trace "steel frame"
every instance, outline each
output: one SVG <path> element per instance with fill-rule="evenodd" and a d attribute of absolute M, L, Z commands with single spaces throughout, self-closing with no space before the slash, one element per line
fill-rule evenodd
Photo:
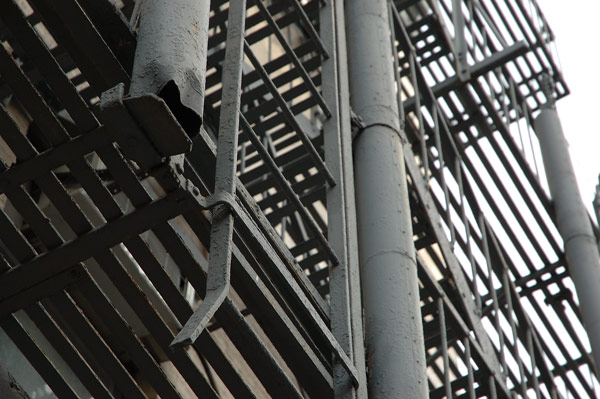
<path fill-rule="evenodd" d="M 367 397 L 369 355 L 364 353 L 363 315 L 355 193 L 353 143 L 367 126 L 351 107 L 346 31 L 351 25 L 342 0 L 258 0 L 233 2 L 212 0 L 208 30 L 203 125 L 192 138 L 168 103 L 154 93 L 129 94 L 141 9 L 133 0 L 11 0 L 0 2 L 0 304 L 0 327 L 57 397 L 134 398 Z M 543 182 L 538 142 L 530 124 L 548 99 L 538 80 L 544 73 L 553 77 L 556 100 L 569 94 L 551 47 L 553 36 L 535 0 L 388 1 L 389 45 L 394 63 L 395 94 L 407 176 L 430 398 L 596 397 L 598 383 L 547 188 Z M 187 322 L 195 333 L 176 338 Z M 175 153 L 189 143 L 194 143 L 189 153 Z M 193 318 L 198 308 L 209 311 Z"/>

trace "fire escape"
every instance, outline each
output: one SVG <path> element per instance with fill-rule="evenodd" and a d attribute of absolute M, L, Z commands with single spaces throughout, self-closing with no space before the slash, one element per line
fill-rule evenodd
<path fill-rule="evenodd" d="M 597 374 L 576 291 L 559 232 L 534 121 L 543 109 L 568 94 L 553 46 L 553 34 L 535 0 L 378 0 L 383 38 L 371 44 L 388 53 L 392 84 L 387 86 L 399 126 L 370 122 L 370 115 L 356 109 L 356 57 L 377 64 L 354 46 L 353 28 L 358 22 L 350 3 L 342 0 L 6 0 L 0 1 L 0 362 L 0 393 L 9 378 L 30 397 L 55 398 L 372 398 L 376 369 L 399 366 L 423 371 L 422 389 L 431 398 L 590 398 L 598 396 Z M 361 219 L 361 209 L 382 207 L 380 199 L 354 180 L 363 171 L 357 148 L 375 125 L 393 132 L 405 171 L 408 256 L 415 265 L 415 307 L 414 336 L 405 336 L 407 349 L 423 357 L 419 366 L 389 355 L 385 364 L 371 350 L 370 297 L 361 285 L 369 268 L 360 266 L 364 232 L 385 222 Z M 391 303 L 405 316 L 403 300 Z M 383 287 L 378 301 L 390 300 Z M 387 172 L 365 176 L 376 180 Z"/>

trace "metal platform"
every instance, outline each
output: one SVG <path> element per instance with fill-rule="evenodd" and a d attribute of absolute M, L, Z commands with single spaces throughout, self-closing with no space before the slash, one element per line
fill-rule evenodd
<path fill-rule="evenodd" d="M 349 106 L 346 43 L 342 0 L 249 0 L 245 3 L 211 0 L 203 123 L 199 133 L 190 139 L 182 121 L 160 96 L 127 97 L 135 55 L 139 6 L 130 0 L 13 0 L 0 2 L 0 190 L 0 327 L 57 398 L 265 398 L 365 398 L 367 379 L 363 334 L 354 203 L 352 140 L 365 127 Z M 417 261 L 430 398 L 595 398 L 598 382 L 545 183 L 538 142 L 530 122 L 547 99 L 538 81 L 544 73 L 554 78 L 556 99 L 569 94 L 552 49 L 553 36 L 535 0 L 470 0 L 390 1 L 389 6 L 399 111 L 405 125 L 402 132 Z M 170 345 L 199 306 L 209 308 L 206 329 L 191 346 Z M 243 36 L 228 26 L 244 26 Z M 21 385 L 30 378 L 14 376 Z M 222 138 L 237 135 L 237 143 Z M 191 142 L 191 151 L 178 155 Z"/>

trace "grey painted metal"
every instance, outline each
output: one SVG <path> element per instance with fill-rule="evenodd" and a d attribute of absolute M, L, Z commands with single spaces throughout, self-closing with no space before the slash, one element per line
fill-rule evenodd
<path fill-rule="evenodd" d="M 311 22 L 304 9 L 298 0 L 288 0 L 292 5 L 295 11 L 298 15 L 302 26 L 310 37 L 311 39 L 317 47 L 319 51 L 326 60 L 330 55 Z"/>
<path fill-rule="evenodd" d="M 536 348 L 536 355 L 537 365 L 541 371 L 541 375 L 544 379 L 545 384 L 553 389 L 557 388 L 554 382 L 554 374 L 552 370 L 547 367 L 545 357 L 541 356 L 543 353 L 542 344 L 537 332 L 534 331 L 534 324 L 526 314 L 519 299 L 514 301 L 515 307 L 513 309 L 524 325 L 522 328 L 533 332 L 532 336 L 533 342 Z M 480 225 L 482 229 L 483 239 L 485 242 L 485 250 L 488 264 L 492 263 L 490 255 L 494 253 L 494 262 L 500 265 L 501 270 L 506 270 L 508 266 L 504 257 L 501 252 L 500 246 L 496 236 L 495 236 L 491 227 L 483 217 Z M 509 295 L 515 298 L 519 298 L 515 284 L 510 278 L 505 281 L 510 286 Z M 504 370 L 503 374 L 507 376 L 507 369 L 506 358 L 502 357 Z M 562 399 L 563 395 L 557 392 L 552 397 L 558 397 Z M 496 384 L 498 384 L 498 380 L 496 377 Z M 500 271 L 503 275 L 505 273 Z"/>
<path fill-rule="evenodd" d="M 596 186 L 596 191 L 595 196 L 593 201 L 593 205 L 595 214 L 596 220 L 597 225 L 600 225 L 600 184 L 599 184 L 597 185 Z"/>
<path fill-rule="evenodd" d="M 525 42 L 520 41 L 499 51 L 470 67 L 470 73 L 471 79 L 484 75 L 490 71 L 493 70 L 526 53 L 528 48 Z M 453 76 L 430 88 L 437 97 L 441 97 L 460 87 L 463 83 L 458 76 Z M 405 108 L 409 108 L 415 106 L 416 99 L 412 97 L 405 102 Z"/>
<path fill-rule="evenodd" d="M 335 0 L 334 5 L 336 28 L 338 68 L 340 107 L 340 125 L 342 161 L 342 166 L 344 170 L 344 186 L 345 194 L 347 234 L 348 278 L 348 284 L 351 316 L 354 361 L 358 373 L 359 385 L 356 394 L 358 399 L 367 398 L 366 364 L 364 342 L 363 308 L 361 296 L 359 256 L 358 251 L 358 236 L 353 162 L 353 139 L 351 125 L 351 117 L 347 45 L 345 27 L 345 12 L 343 0 Z"/>
<path fill-rule="evenodd" d="M 462 0 L 453 0 L 452 12 L 454 29 L 455 33 L 454 40 L 454 45 L 455 51 L 454 55 L 456 58 L 455 60 L 457 75 L 462 82 L 468 81 L 470 77 L 470 71 L 467 59 L 467 55 L 468 49 L 465 37 L 465 17 L 462 10 Z"/>
<path fill-rule="evenodd" d="M 246 218 L 243 213 L 239 219 L 248 232 L 253 232 L 252 237 L 266 254 L 268 259 L 273 259 L 276 268 L 294 296 L 300 298 L 311 318 L 318 322 L 318 319 L 328 320 L 329 306 L 317 292 L 314 286 L 308 282 L 308 278 L 303 272 L 297 262 L 281 240 L 262 212 L 258 212 L 258 207 L 253 201 L 251 196 L 242 184 L 237 184 L 237 191 L 238 199 L 248 211 L 252 213 L 252 219 Z M 212 140 L 202 128 L 201 135 L 206 146 L 207 153 L 213 157 L 217 150 Z M 258 226 L 259 234 L 256 234 L 252 226 Z"/>
<path fill-rule="evenodd" d="M 29 399 L 30 397 L 21 387 L 4 365 L 0 364 L 0 397 L 7 399 Z"/>
<path fill-rule="evenodd" d="M 346 2 L 346 20 L 353 22 L 347 26 L 348 56 L 351 105 L 355 113 L 364 120 L 365 128 L 355 141 L 355 176 L 359 250 L 365 319 L 366 355 L 369 371 L 368 396 L 383 398 L 410 397 L 415 399 L 427 397 L 427 380 L 416 263 L 403 154 L 403 145 L 399 133 L 400 124 L 395 93 L 390 88 L 394 87 L 393 59 L 390 50 L 390 28 L 387 2 L 383 0 L 368 1 L 351 0 Z"/>
<path fill-rule="evenodd" d="M 328 229 L 328 237 L 333 248 L 339 255 L 340 261 L 339 265 L 331 265 L 329 272 L 330 314 L 332 332 L 348 356 L 353 359 L 358 373 L 359 383 L 357 388 L 353 386 L 339 359 L 334 359 L 333 367 L 334 399 L 367 398 L 367 390 L 364 351 L 363 346 L 362 315 L 359 297 L 357 301 L 353 296 L 359 296 L 360 287 L 354 286 L 358 282 L 358 254 L 356 242 L 356 216 L 352 162 L 349 96 L 343 5 L 342 1 L 332 1 L 322 7 L 320 13 L 320 33 L 327 52 L 334 55 L 323 61 L 322 72 L 323 76 L 322 87 L 324 99 L 330 104 L 333 114 L 323 125 L 325 160 L 338 184 L 327 191 Z"/>
<path fill-rule="evenodd" d="M 460 294 L 458 303 L 465 309 L 468 322 L 475 334 L 477 340 L 471 343 L 478 352 L 489 371 L 494 377 L 499 387 L 504 390 L 503 394 L 507 395 L 507 388 L 504 382 L 499 362 L 495 355 L 495 351 L 489 336 L 483 326 L 480 313 L 477 312 L 475 301 L 472 297 L 471 291 L 463 270 L 457 258 L 452 251 L 450 243 L 440 223 L 441 217 L 437 210 L 432 194 L 421 177 L 420 170 L 416 162 L 416 157 L 409 146 L 404 146 L 405 157 L 408 173 L 414 185 L 415 193 L 423 205 L 440 249 L 457 290 Z"/>
<path fill-rule="evenodd" d="M 217 149 L 215 187 L 215 193 L 235 194 L 236 182 L 237 155 L 243 59 L 243 47 L 245 32 L 246 0 L 232 2 L 229 8 L 226 51 L 224 60 L 222 100 Z M 213 213 L 209 259 L 209 267 L 206 286 L 206 294 L 204 300 L 171 344 L 172 348 L 193 344 L 228 295 L 230 286 L 232 243 L 234 216 L 230 209 L 216 209 Z"/>
<path fill-rule="evenodd" d="M 336 253 L 331 247 L 324 235 L 319 229 L 314 219 L 304 206 L 299 197 L 287 181 L 283 173 L 273 159 L 261 141 L 259 137 L 242 114 L 240 114 L 240 119 L 242 127 L 250 141 L 254 146 L 273 175 L 278 185 L 285 194 L 311 232 L 319 242 L 322 249 L 327 253 L 329 258 L 333 265 L 338 265 L 340 262 Z"/>
<path fill-rule="evenodd" d="M 247 41 L 245 43 L 245 53 L 251 63 L 260 76 L 264 83 L 268 88 L 274 99 L 281 110 L 290 126 L 296 133 L 304 145 L 308 153 L 313 160 L 317 169 L 322 173 L 327 182 L 330 186 L 334 186 L 336 183 L 330 172 L 327 168 L 324 162 L 305 131 L 300 125 L 281 94 L 269 76 L 267 72 L 255 55 Z"/>
<path fill-rule="evenodd" d="M 320 300 L 312 297 L 313 293 L 309 288 L 306 292 L 302 286 L 306 284 L 306 275 L 296 276 L 297 271 L 296 267 L 287 267 L 283 264 L 292 261 L 285 254 L 285 250 L 279 247 L 283 243 L 278 239 L 272 239 L 276 234 L 270 225 L 263 221 L 264 215 L 256 210 L 251 216 L 245 212 L 237 212 L 238 228 L 249 237 L 249 242 L 255 241 L 258 247 L 265 252 L 266 258 L 273 261 L 276 271 L 282 278 L 283 284 L 280 288 L 289 290 L 291 294 L 301 305 L 302 311 L 317 328 L 317 333 L 325 340 L 328 347 L 341 362 L 344 368 L 351 377 L 354 385 L 358 385 L 359 381 L 357 369 L 341 347 L 339 343 L 324 322 L 323 315 L 319 311 L 328 309 L 319 304 Z M 237 187 L 239 198 L 250 211 L 254 210 L 249 194 L 245 190 L 243 185 L 239 184 Z M 196 201 L 200 201 L 200 208 L 204 206 L 205 200 L 194 194 Z M 256 217 L 256 223 L 250 217 Z M 258 225 L 259 229 L 254 228 Z M 279 254 L 283 255 L 281 259 Z"/>
<path fill-rule="evenodd" d="M 91 231 L 70 242 L 59 247 L 54 251 L 34 258 L 2 274 L 0 278 L 0 289 L 2 293 L 0 300 L 4 300 L 18 294 L 27 287 L 33 286 L 53 277 L 64 271 L 76 269 L 77 263 L 96 255 L 107 245 L 115 246 L 121 242 L 147 230 L 161 221 L 166 221 L 178 215 L 181 211 L 181 193 L 175 193 L 162 198 L 116 220 L 112 223 Z"/>
<path fill-rule="evenodd" d="M 34 12 L 25 18 L 13 0 L 0 6 L 7 48 L 0 52 L 4 83 L 0 83 L 0 95 L 6 109 L 0 109 L 0 133 L 13 155 L 0 169 L 0 203 L 11 207 L 0 211 L 0 247 L 16 270 L 0 277 L 0 287 L 18 280 L 23 285 L 0 304 L 0 309 L 17 309 L 66 286 L 73 270 L 56 252 L 77 263 L 88 249 L 131 308 L 110 302 L 133 328 L 133 335 L 104 303 L 109 319 L 121 324 L 91 331 L 100 325 L 81 299 L 63 296 L 56 311 L 49 311 L 43 332 L 65 333 L 60 352 L 72 345 L 71 354 L 63 357 L 94 397 L 110 399 L 111 394 L 90 383 L 98 368 L 108 369 L 97 378 L 117 395 L 144 397 L 135 382 L 158 371 L 133 338 L 141 333 L 151 335 L 197 396 L 217 397 L 186 351 L 169 351 L 175 325 L 186 322 L 193 312 L 173 278 L 162 268 L 163 252 L 168 252 L 167 266 L 178 267 L 189 283 L 184 293 L 205 292 L 207 263 L 201 252 L 212 238 L 207 210 L 220 203 L 235 214 L 232 285 L 268 337 L 254 336 L 236 307 L 226 301 L 221 310 L 231 317 L 215 319 L 247 360 L 258 379 L 274 397 L 298 397 L 298 391 L 315 399 L 354 391 L 343 368 L 346 364 L 364 391 L 364 363 L 357 265 L 356 225 L 352 211 L 352 163 L 345 50 L 344 29 L 343 0 L 269 2 L 268 10 L 280 29 L 301 23 L 297 34 L 308 39 L 300 44 L 289 42 L 334 115 L 325 121 L 317 111 L 317 99 L 300 80 L 285 53 L 264 64 L 265 76 L 255 70 L 245 76 L 244 115 L 272 153 L 270 166 L 248 145 L 236 196 L 211 195 L 216 157 L 211 138 L 197 137 L 195 151 L 186 158 L 186 182 L 176 162 L 161 166 L 163 157 L 188 151 L 174 142 L 175 133 L 191 142 L 180 125 L 167 129 L 155 122 L 175 124 L 174 114 L 156 94 L 124 97 L 134 56 L 135 39 L 122 15 L 129 17 L 133 2 L 126 0 L 122 9 L 107 0 L 68 0 L 55 5 L 51 0 L 28 0 Z M 595 380 L 586 374 L 592 362 L 579 335 L 559 307 L 541 307 L 530 301 L 551 336 L 540 335 L 521 306 L 536 292 L 550 296 L 547 287 L 556 283 L 561 293 L 569 293 L 561 263 L 550 264 L 554 255 L 562 256 L 562 246 L 546 226 L 551 205 L 509 133 L 507 110 L 518 119 L 529 116 L 540 103 L 530 73 L 536 61 L 560 75 L 540 38 L 547 28 L 534 0 L 529 11 L 518 1 L 480 3 L 462 2 L 464 22 L 475 40 L 467 35 L 466 50 L 472 62 L 469 87 L 455 73 L 456 48 L 443 23 L 453 32 L 452 1 L 430 0 L 435 17 L 424 2 L 388 1 L 394 16 L 397 96 L 413 98 L 397 105 L 407 107 L 406 137 L 424 155 L 416 160 L 408 145 L 403 147 L 409 178 L 413 183 L 416 247 L 431 255 L 418 261 L 421 293 L 432 396 L 439 397 L 453 388 L 461 395 L 485 395 L 507 397 L 506 377 L 516 392 L 534 388 L 538 376 L 543 397 L 558 397 L 557 388 L 571 397 L 592 396 Z M 309 238 L 290 202 L 269 214 L 285 193 L 264 175 L 259 186 L 253 183 L 273 165 L 287 179 L 340 257 L 340 266 L 310 274 L 317 283 L 314 287 L 303 273 L 325 256 L 314 237 Z M 227 1 L 213 2 L 210 61 L 205 129 L 216 131 L 221 95 Z M 193 344 L 234 397 L 263 397 L 261 389 L 254 392 L 253 379 L 237 371 L 206 333 Z M 321 172 L 316 174 L 304 148 L 294 133 L 284 138 L 295 125 L 278 112 L 269 81 L 320 154 L 323 139 L 315 134 L 323 122 L 325 164 L 341 187 L 324 188 Z M 136 280 L 104 249 L 124 239 L 119 251 L 129 251 L 177 318 L 167 318 Z M 261 42 L 276 39 L 264 15 L 255 12 L 247 21 L 248 42 L 261 60 Z M 111 336 L 107 341 L 126 339 L 134 345 L 126 348 L 143 367 L 134 376 L 100 339 Z M 43 362 L 45 375 L 59 391 L 68 389 L 42 358 L 46 348 L 22 345 L 32 363 Z M 531 254 L 516 238 L 514 225 L 501 215 L 505 200 L 534 248 Z M 36 126 L 25 136 L 8 104 L 17 100 Z M 526 348 L 533 366 L 505 368 L 505 375 L 490 373 Z M 500 362 L 484 331 L 481 318 L 499 326 Z M 576 348 L 567 350 L 546 312 L 561 319 Z M 59 45 L 50 52 L 32 26 L 42 20 Z M 46 208 L 36 201 L 37 191 L 29 190 L 30 179 L 57 208 L 45 221 Z M 486 225 L 479 202 L 488 202 L 501 224 Z M 497 199 L 475 164 L 481 160 L 501 194 Z M 518 323 L 517 333 L 505 337 L 499 324 L 509 316 Z M 504 182 L 514 182 L 527 206 L 518 208 Z M 503 304 L 508 292 L 497 288 L 500 270 L 510 286 L 512 310 Z M 100 113 L 91 111 L 97 95 L 121 83 L 122 87 L 101 100 Z M 498 156 L 511 179 L 501 179 L 488 158 Z M 435 299 L 441 298 L 446 323 L 436 324 Z M 75 194 L 86 191 L 91 202 L 78 209 Z M 143 154 L 136 166 L 122 159 L 138 149 Z M 290 368 L 278 368 L 269 340 Z M 530 210 L 542 233 L 536 234 L 523 210 Z M 92 231 L 98 211 L 109 226 Z M 138 1 L 131 20 L 135 30 L 143 1 Z M 580 315 L 569 297 L 561 302 L 568 311 Z M 483 248 L 488 268 L 470 251 Z M 437 329 L 446 324 L 446 344 L 441 346 Z M 86 354 L 78 336 L 98 347 Z M 517 161 L 517 167 L 509 166 L 504 143 Z M 476 289 L 488 288 L 481 310 Z M 449 370 L 439 370 L 445 345 Z M 152 380 L 172 397 L 162 376 Z M 327 205 L 328 218 L 318 214 L 314 205 Z M 24 338 L 31 329 L 24 324 L 15 334 Z M 182 213 L 186 223 L 163 221 Z M 472 370 L 457 370 L 466 356 Z M 41 149 L 34 139 L 40 136 L 50 142 Z M 331 306 L 317 294 L 329 290 Z M 57 218 L 64 218 L 71 232 L 60 228 Z M 93 151 L 104 161 L 86 162 Z M 129 197 L 126 210 L 114 199 Z M 545 266 L 529 260 L 536 251 Z M 556 91 L 559 97 L 569 91 L 563 83 Z M 151 202 L 168 192 L 169 202 Z M 419 84 L 419 93 L 413 97 L 411 81 Z M 501 82 L 500 98 L 489 90 L 499 89 L 493 82 Z M 154 232 L 138 237 L 143 225 Z M 329 19 L 333 4 L 337 28 Z M 127 148 L 127 137 L 141 142 Z M 391 47 L 388 39 L 372 44 Z M 431 114 L 438 102 L 444 112 Z M 287 236 L 285 241 L 278 236 L 280 226 Z M 448 355 L 452 348 L 459 350 L 459 357 Z M 304 123 L 310 109 L 312 126 Z M 451 244 L 444 236 L 455 230 Z M 479 284 L 471 284 L 471 275 L 477 275 Z M 277 192 L 263 200 L 259 194 Z M 92 302 L 97 294 L 82 295 Z M 506 251 L 513 244 L 519 253 Z M 187 176 L 192 165 L 196 177 Z M 473 226 L 480 217 L 483 228 Z M 500 69 L 507 61 L 515 66 Z M 80 370 L 76 364 L 90 362 Z M 73 77 L 73 67 L 82 73 Z M 76 248 L 82 242 L 90 248 Z"/>
<path fill-rule="evenodd" d="M 171 0 L 167 2 L 160 0 L 144 0 L 141 5 L 136 49 L 129 95 L 135 97 L 150 94 L 155 94 L 163 97 L 186 131 L 191 136 L 197 134 L 202 121 L 204 99 L 208 33 L 209 25 L 210 0 Z"/>
<path fill-rule="evenodd" d="M 433 195 L 423 178 L 411 146 L 404 146 L 406 167 L 412 182 L 415 193 L 424 208 L 426 216 L 430 222 L 430 226 L 435 237 L 458 292 L 460 292 L 459 301 L 466 311 L 467 318 L 478 340 L 472 346 L 477 349 L 491 374 L 493 374 L 499 387 L 504 390 L 506 395 L 507 388 L 502 380 L 498 359 L 494 355 L 494 348 L 488 335 L 483 326 L 480 313 L 477 308 L 463 270 L 457 258 L 454 254 L 450 243 L 440 223 L 441 217 L 436 207 Z M 419 88 L 429 93 L 428 97 L 435 100 L 433 89 L 427 86 L 423 86 Z M 444 118 L 438 118 L 442 128 L 448 133 L 448 127 Z M 403 40 L 408 41 L 407 30 L 402 29 Z M 400 132 L 404 141 L 408 141 L 404 132 Z M 395 13 L 395 18 L 401 23 L 398 13 Z M 421 65 L 417 62 L 417 70 L 421 72 Z"/>
<path fill-rule="evenodd" d="M 571 276 L 576 288 L 580 304 L 584 325 L 588 333 L 597 370 L 600 365 L 600 314 L 598 310 L 600 306 L 600 261 L 597 242 L 595 238 L 590 219 L 580 195 L 569 154 L 567 142 L 562 129 L 557 111 L 551 104 L 544 108 L 534 121 L 534 127 L 539 139 L 544 166 L 556 215 L 558 228 L 564 240 L 564 248 Z"/>
<path fill-rule="evenodd" d="M 279 29 L 273 17 L 268 10 L 268 9 L 264 4 L 262 0 L 253 0 L 260 12 L 266 20 L 269 25 L 272 29 L 275 36 L 280 44 L 281 45 L 293 64 L 298 74 L 300 75 L 310 91 L 312 95 L 318 103 L 327 118 L 331 118 L 331 112 L 328 106 L 316 87 L 314 83 L 308 74 L 302 63 L 295 54 L 292 48 Z"/>
<path fill-rule="evenodd" d="M 447 329 L 444 306 L 444 300 L 441 296 L 437 301 L 438 313 L 440 329 L 440 335 L 442 350 L 442 356 L 444 379 L 444 385 L 446 397 L 448 399 L 452 399 L 453 397 L 450 376 L 448 350 Z"/>

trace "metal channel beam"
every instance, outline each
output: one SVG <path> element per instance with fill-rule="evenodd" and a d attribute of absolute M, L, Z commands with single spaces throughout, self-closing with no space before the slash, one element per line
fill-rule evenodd
<path fill-rule="evenodd" d="M 329 268 L 330 315 L 332 332 L 344 350 L 353 361 L 358 372 L 359 385 L 355 388 L 338 359 L 334 359 L 334 367 L 333 371 L 335 399 L 349 398 L 366 399 L 367 390 L 364 349 L 357 242 L 355 196 L 353 176 L 352 145 L 350 122 L 350 109 L 344 15 L 344 6 L 342 1 L 331 1 L 321 8 L 320 17 L 321 36 L 327 52 L 334 55 L 323 61 L 322 72 L 324 77 L 322 87 L 324 98 L 331 105 L 333 116 L 323 123 L 324 146 L 326 162 L 338 184 L 327 190 L 328 228 L 327 233 L 332 246 L 339 255 L 340 263 Z"/>
<path fill-rule="evenodd" d="M 471 81 L 497 68 L 518 57 L 523 55 L 529 50 L 524 42 L 519 42 L 488 57 L 482 61 L 470 67 L 470 73 L 468 81 Z M 466 83 L 457 76 L 453 76 L 434 86 L 431 89 L 435 97 L 441 97 L 458 88 Z M 412 97 L 405 101 L 405 108 L 410 109 L 415 106 L 416 99 Z"/>

